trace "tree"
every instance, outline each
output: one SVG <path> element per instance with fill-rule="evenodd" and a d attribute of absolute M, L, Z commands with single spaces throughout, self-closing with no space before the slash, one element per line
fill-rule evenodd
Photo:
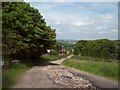
<path fill-rule="evenodd" d="M 116 42 L 117 50 L 117 57 L 119 61 L 120 59 L 120 40 L 116 41 L 117 43 Z"/>
<path fill-rule="evenodd" d="M 39 58 L 42 54 L 46 53 L 46 50 L 54 47 L 56 40 L 56 36 L 55 29 L 53 29 L 49 26 L 47 26 L 45 21 L 37 9 L 35 9 L 28 4 L 29 3 L 21 2 L 3 2 L 2 5 L 2 16 L 3 40 L 2 45 L 3 43 L 3 58 L 6 59 L 6 55 L 8 58 L 15 59 L 23 60 L 26 59 L 31 59 L 34 63 L 34 61 L 39 59 Z M 8 52 L 10 53 L 7 53 Z"/>
<path fill-rule="evenodd" d="M 74 49 L 74 53 L 75 55 L 79 55 L 80 53 L 80 51 L 78 47 L 76 46 Z"/>
<path fill-rule="evenodd" d="M 109 59 L 110 58 L 110 54 L 108 50 L 105 48 L 103 49 L 102 49 L 100 53 L 100 57 L 103 58 Z"/>
<path fill-rule="evenodd" d="M 75 46 L 75 50 L 74 48 L 75 53 L 75 55 L 77 51 L 77 55 L 80 54 L 83 56 L 85 56 L 98 57 L 111 59 L 115 59 L 120 55 L 116 53 L 119 53 L 119 52 L 118 48 L 119 50 L 119 45 L 117 44 L 118 43 L 112 40 L 104 39 L 100 39 L 98 40 L 82 40 L 77 42 Z M 118 49 L 118 52 L 117 51 Z"/>

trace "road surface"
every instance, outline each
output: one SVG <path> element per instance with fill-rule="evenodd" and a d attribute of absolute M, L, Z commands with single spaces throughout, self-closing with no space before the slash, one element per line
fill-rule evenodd
<path fill-rule="evenodd" d="M 79 71 L 75 69 L 71 68 L 61 65 L 62 62 L 67 59 L 72 57 L 72 55 L 71 55 L 66 58 L 61 59 L 56 61 L 51 61 L 43 64 L 39 66 L 35 66 L 30 69 L 27 71 L 22 75 L 21 76 L 17 81 L 17 83 L 13 86 L 11 87 L 14 88 L 81 88 L 92 89 L 94 90 L 100 88 L 118 88 L 118 83 L 116 82 L 110 81 L 112 80 L 107 80 L 99 76 L 88 73 L 83 71 Z"/>

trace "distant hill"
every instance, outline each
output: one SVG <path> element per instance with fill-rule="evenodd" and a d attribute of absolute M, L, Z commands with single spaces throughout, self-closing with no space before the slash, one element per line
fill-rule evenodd
<path fill-rule="evenodd" d="M 56 41 L 64 44 L 75 44 L 79 41 L 77 40 L 58 40 Z"/>

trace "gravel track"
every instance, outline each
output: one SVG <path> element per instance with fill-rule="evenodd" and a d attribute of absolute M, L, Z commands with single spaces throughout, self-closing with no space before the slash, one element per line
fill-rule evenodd
<path fill-rule="evenodd" d="M 39 66 L 35 66 L 27 71 L 22 75 L 18 78 L 17 83 L 13 86 L 11 87 L 14 88 L 83 88 L 88 89 L 95 90 L 99 88 L 116 88 L 118 87 L 118 83 L 108 80 L 105 79 L 101 77 L 94 75 L 88 73 L 83 71 L 79 71 L 75 69 L 71 68 L 61 65 L 62 62 L 67 59 L 72 57 L 72 55 L 65 58 L 55 61 L 48 62 Z"/>

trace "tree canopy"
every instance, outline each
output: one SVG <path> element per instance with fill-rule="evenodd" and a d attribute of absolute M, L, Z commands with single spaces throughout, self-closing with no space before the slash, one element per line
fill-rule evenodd
<path fill-rule="evenodd" d="M 21 2 L 3 2 L 2 5 L 2 41 L 3 55 L 3 59 L 6 60 L 8 59 L 6 58 L 12 59 L 10 60 L 17 59 L 21 60 L 26 59 L 28 59 L 35 60 L 39 58 L 42 54 L 46 53 L 46 50 L 49 49 L 53 48 L 56 41 L 56 36 L 55 29 L 53 29 L 49 26 L 46 25 L 45 19 L 43 19 L 43 17 L 39 12 L 38 10 L 32 7 L 31 7 L 29 3 Z"/>
<path fill-rule="evenodd" d="M 82 40 L 77 42 L 75 46 L 75 50 L 74 48 L 75 52 L 74 52 L 76 55 L 81 54 L 83 56 L 88 56 L 97 57 L 111 59 L 117 59 L 118 57 L 118 53 L 119 55 L 118 50 L 118 43 L 117 42 L 119 41 L 115 41 L 106 39 L 101 39 L 97 40 Z"/>

